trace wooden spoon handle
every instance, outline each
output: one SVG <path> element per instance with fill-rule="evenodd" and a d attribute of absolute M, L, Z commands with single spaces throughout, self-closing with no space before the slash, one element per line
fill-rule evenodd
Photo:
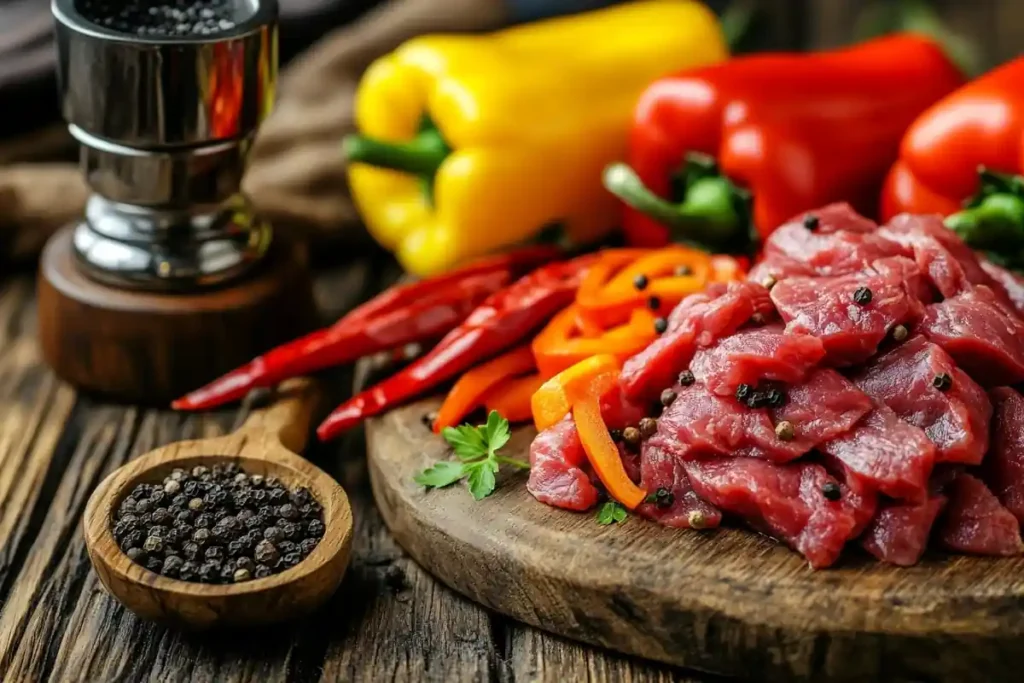
<path fill-rule="evenodd" d="M 274 402 L 266 408 L 254 411 L 238 431 L 238 433 L 245 432 L 250 438 L 271 439 L 293 453 L 300 453 L 306 446 L 311 420 L 322 397 L 322 393 L 317 382 L 306 378 L 297 378 L 286 381 L 278 389 Z"/>

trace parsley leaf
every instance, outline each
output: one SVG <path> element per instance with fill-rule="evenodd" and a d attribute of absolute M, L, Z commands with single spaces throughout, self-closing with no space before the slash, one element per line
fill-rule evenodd
<path fill-rule="evenodd" d="M 488 460 L 484 460 L 478 463 L 472 463 L 467 483 L 469 490 L 474 499 L 479 500 L 490 495 L 493 491 L 496 485 L 495 474 L 497 470 L 497 463 Z"/>
<path fill-rule="evenodd" d="M 498 455 L 498 450 L 507 444 L 511 436 L 509 422 L 496 411 L 491 411 L 485 424 L 480 426 L 462 425 L 443 429 L 442 434 L 460 461 L 439 461 L 413 478 L 416 482 L 430 488 L 442 488 L 465 478 L 467 487 L 474 499 L 479 500 L 490 495 L 496 487 L 496 476 L 502 463 L 522 469 L 529 469 L 529 463 L 521 460 Z"/>
<path fill-rule="evenodd" d="M 624 507 L 619 503 L 615 501 L 607 501 L 600 506 L 596 515 L 598 523 L 605 526 L 615 523 L 623 523 L 627 518 L 627 513 Z"/>
<path fill-rule="evenodd" d="M 492 411 L 489 413 L 485 427 L 485 438 L 487 445 L 488 453 L 493 454 L 499 449 L 506 445 L 509 440 L 511 435 L 509 422 L 496 411 Z"/>
<path fill-rule="evenodd" d="M 456 427 L 447 427 L 442 430 L 442 436 L 452 448 L 455 454 L 462 460 L 471 460 L 488 454 L 488 447 L 485 435 L 479 428 L 466 424 Z"/>
<path fill-rule="evenodd" d="M 415 482 L 430 488 L 442 488 L 450 485 L 462 479 L 466 474 L 465 470 L 466 466 L 462 463 L 447 461 L 440 461 L 414 477 Z"/>

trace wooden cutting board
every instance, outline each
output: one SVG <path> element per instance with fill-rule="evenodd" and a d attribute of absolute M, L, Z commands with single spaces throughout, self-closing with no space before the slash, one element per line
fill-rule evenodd
<path fill-rule="evenodd" d="M 430 400 L 395 411 L 367 424 L 368 458 L 375 500 L 391 532 L 413 558 L 439 579 L 476 602 L 530 624 L 573 639 L 690 668 L 760 681 L 1024 681 L 1024 559 L 991 559 L 934 555 L 912 568 L 888 567 L 859 552 L 850 552 L 835 569 L 812 571 L 799 555 L 765 537 L 738 528 L 703 532 L 673 530 L 631 516 L 624 525 L 599 526 L 593 513 L 579 514 L 553 509 L 534 500 L 525 489 L 526 473 L 502 471 L 494 495 L 477 503 L 462 485 L 426 492 L 412 477 L 435 460 L 448 458 L 444 442 L 429 431 L 421 417 L 440 403 Z M 534 430 L 518 429 L 506 451 L 526 459 Z"/>

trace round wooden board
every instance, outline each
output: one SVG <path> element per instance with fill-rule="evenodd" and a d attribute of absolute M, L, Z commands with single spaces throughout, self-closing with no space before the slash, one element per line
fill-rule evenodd
<path fill-rule="evenodd" d="M 833 569 L 813 571 L 797 554 L 763 536 L 735 528 L 704 532 L 673 530 L 631 516 L 625 524 L 601 527 L 592 513 L 577 514 L 544 506 L 526 492 L 526 473 L 501 471 L 494 495 L 477 503 L 462 485 L 426 492 L 412 477 L 435 460 L 449 457 L 445 444 L 422 424 L 423 413 L 436 409 L 439 401 L 429 400 L 390 413 L 367 424 L 368 459 L 375 500 L 391 532 L 416 561 L 449 586 L 489 608 L 566 637 L 681 666 L 754 680 L 873 681 L 1021 681 L 1024 669 L 1024 560 L 928 556 L 916 568 L 892 568 L 854 550 Z M 533 429 L 517 429 L 506 452 L 526 459 Z"/>

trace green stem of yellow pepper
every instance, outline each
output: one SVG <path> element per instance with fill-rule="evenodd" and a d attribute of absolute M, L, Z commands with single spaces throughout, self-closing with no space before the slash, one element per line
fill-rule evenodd
<path fill-rule="evenodd" d="M 450 152 L 450 150 L 438 130 L 430 125 L 411 140 L 398 142 L 381 140 L 358 134 L 347 135 L 343 141 L 343 151 L 349 162 L 356 162 L 413 174 L 431 179 Z"/>

